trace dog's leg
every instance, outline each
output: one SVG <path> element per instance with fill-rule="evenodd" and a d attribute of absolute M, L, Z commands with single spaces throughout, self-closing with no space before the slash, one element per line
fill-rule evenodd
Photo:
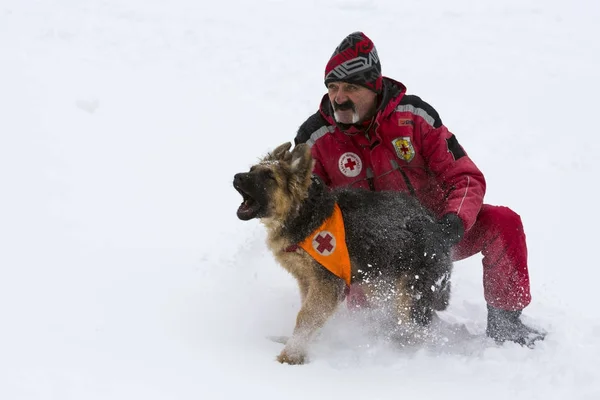
<path fill-rule="evenodd" d="M 433 310 L 441 311 L 446 309 L 449 302 L 451 289 L 450 278 L 452 263 L 449 257 L 445 258 L 436 258 L 436 263 L 424 266 L 425 273 L 421 274 L 421 279 L 417 280 L 413 282 L 415 290 L 414 292 L 419 294 L 413 304 L 413 312 L 412 316 L 415 323 L 422 326 L 427 326 L 431 322 L 433 315 Z"/>
<path fill-rule="evenodd" d="M 411 295 L 411 291 L 412 292 L 408 286 L 410 283 L 408 277 L 405 275 L 401 275 L 396 281 L 395 287 L 396 295 L 396 308 L 397 312 L 398 324 L 406 324 L 411 321 L 411 315 L 413 304 L 413 300 Z"/>
<path fill-rule="evenodd" d="M 316 331 L 323 326 L 335 311 L 342 298 L 343 285 L 337 278 L 323 279 L 313 278 L 310 281 L 306 295 L 296 319 L 296 325 L 293 334 L 280 354 L 277 358 L 280 363 L 295 364 L 304 364 L 306 357 L 306 348 L 310 340 Z"/>
<path fill-rule="evenodd" d="M 301 303 L 302 305 L 305 301 L 307 297 L 309 286 L 309 279 L 303 277 L 301 278 L 297 278 L 297 281 L 299 288 L 301 299 Z"/>

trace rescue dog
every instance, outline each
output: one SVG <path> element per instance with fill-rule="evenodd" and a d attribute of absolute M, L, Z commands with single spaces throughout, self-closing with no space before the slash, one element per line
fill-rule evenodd
<path fill-rule="evenodd" d="M 281 266 L 295 277 L 299 286 L 301 302 L 293 334 L 277 358 L 280 363 L 301 364 L 307 361 L 307 347 L 314 334 L 334 313 L 339 303 L 344 300 L 346 288 L 351 284 L 362 284 L 369 298 L 391 298 L 397 323 L 428 326 L 434 310 L 441 311 L 447 307 L 450 295 L 450 276 L 452 265 L 449 248 L 444 247 L 434 216 L 413 197 L 401 192 L 374 192 L 362 189 L 330 189 L 317 177 L 312 175 L 314 163 L 307 144 L 298 144 L 290 153 L 291 143 L 284 143 L 244 173 L 234 175 L 233 186 L 244 198 L 236 214 L 240 220 L 260 219 L 267 229 L 267 244 Z M 388 293 L 380 293 L 383 287 Z"/>

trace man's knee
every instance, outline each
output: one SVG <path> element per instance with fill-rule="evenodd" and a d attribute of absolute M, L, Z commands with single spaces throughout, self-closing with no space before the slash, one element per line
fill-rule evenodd
<path fill-rule="evenodd" d="M 523 228 L 521 218 L 518 214 L 508 207 L 502 206 L 498 206 L 484 205 L 479 215 L 479 221 L 489 229 L 494 229 L 504 233 L 523 233 Z"/>

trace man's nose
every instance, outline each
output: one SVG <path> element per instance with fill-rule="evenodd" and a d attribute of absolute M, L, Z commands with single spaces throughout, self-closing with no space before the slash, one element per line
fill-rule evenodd
<path fill-rule="evenodd" d="M 334 99 L 337 104 L 342 104 L 346 102 L 349 98 L 344 91 L 341 90 L 337 92 L 335 97 Z"/>

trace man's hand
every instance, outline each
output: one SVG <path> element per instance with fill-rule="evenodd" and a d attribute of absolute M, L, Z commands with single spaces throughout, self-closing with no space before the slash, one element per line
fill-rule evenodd
<path fill-rule="evenodd" d="M 442 235 L 445 239 L 446 243 L 450 248 L 457 244 L 461 241 L 464 235 L 464 228 L 462 220 L 456 214 L 450 213 L 443 216 L 438 223 L 440 227 Z"/>
<path fill-rule="evenodd" d="M 438 251 L 444 253 L 450 251 L 453 246 L 460 242 L 464 234 L 464 229 L 462 221 L 456 214 L 450 213 L 443 216 L 440 220 L 436 221 L 432 219 L 424 217 L 418 217 L 413 219 L 407 223 L 407 229 L 420 236 L 423 241 L 429 243 L 434 246 L 434 252 L 437 253 Z"/>

